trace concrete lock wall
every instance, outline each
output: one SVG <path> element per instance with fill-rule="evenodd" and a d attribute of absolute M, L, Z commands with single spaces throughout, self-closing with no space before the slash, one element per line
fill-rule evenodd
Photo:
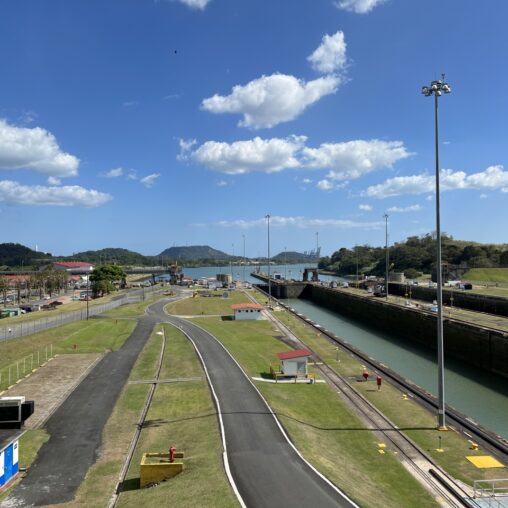
<path fill-rule="evenodd" d="M 386 332 L 393 333 L 400 337 L 421 343 L 430 348 L 436 349 L 436 314 L 387 303 L 383 300 L 372 297 L 363 297 L 333 290 L 320 286 L 308 285 L 301 297 L 309 299 L 322 306 L 362 321 L 368 316 L 368 326 L 373 325 Z M 443 324 L 445 353 L 473 365 L 508 378 L 508 334 L 445 318 Z"/>
<path fill-rule="evenodd" d="M 469 292 L 466 290 L 454 289 L 454 290 L 443 288 L 443 304 L 450 305 L 453 296 L 453 305 L 461 308 L 493 314 L 497 315 L 508 316 L 508 299 L 492 296 L 482 295 Z M 425 301 L 434 301 L 437 297 L 437 293 L 435 288 L 431 288 L 424 286 L 409 286 L 405 284 L 389 283 L 389 290 L 390 294 L 404 296 L 409 293 L 409 288 L 413 298 Z"/>

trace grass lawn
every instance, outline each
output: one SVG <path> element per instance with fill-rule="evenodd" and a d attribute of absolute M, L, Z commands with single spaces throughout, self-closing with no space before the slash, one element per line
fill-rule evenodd
<path fill-rule="evenodd" d="M 47 317 L 61 315 L 59 314 L 75 311 L 86 311 L 86 301 L 70 301 L 72 302 L 57 306 L 54 310 L 48 311 L 43 310 L 39 311 L 31 312 L 14 317 L 1 319 L 2 326 L 6 326 L 19 324 L 23 322 L 33 321 L 39 319 L 43 319 Z M 120 295 L 127 295 L 127 291 L 118 291 L 93 300 L 88 301 L 90 307 L 102 305 L 108 303 L 114 298 Z M 50 302 L 59 298 L 59 296 L 55 295 L 44 304 Z M 18 305 L 14 303 L 6 307 L 17 307 Z M 62 297 L 66 295 L 59 295 Z"/>
<path fill-rule="evenodd" d="M 50 352 L 54 354 L 64 354 L 114 351 L 121 347 L 136 325 L 135 321 L 103 319 L 93 319 L 88 321 L 79 321 L 27 336 L 5 341 L 0 341 L 0 390 L 6 388 L 8 383 L 8 368 L 18 362 L 22 364 L 24 357 L 26 361 L 26 369 L 30 363 L 35 367 L 37 356 L 42 364 L 46 358 L 46 351 L 50 357 Z M 14 376 L 15 369 L 11 368 L 11 376 Z"/>
<path fill-rule="evenodd" d="M 222 461 L 222 451 L 217 419 L 209 390 L 200 363 L 190 342 L 175 328 L 166 325 L 167 348 L 161 372 L 161 378 L 185 377 L 202 377 L 202 381 L 193 381 L 171 384 L 162 384 L 157 387 L 126 481 L 127 490 L 120 495 L 118 506 L 123 508 L 144 506 L 165 506 L 170 497 L 177 500 L 178 507 L 191 508 L 198 506 L 207 506 L 220 508 L 237 507 L 238 503 L 230 487 L 224 472 Z M 170 446 L 174 446 L 185 453 L 183 473 L 151 489 L 139 489 L 139 465 L 142 453 L 149 452 L 167 452 Z"/>
<path fill-rule="evenodd" d="M 76 507 L 99 508 L 106 506 L 113 492 L 137 423 L 149 389 L 148 384 L 131 385 L 127 384 L 123 389 L 103 432 L 103 438 L 98 460 L 89 470 L 85 479 L 79 488 L 75 499 L 68 503 L 55 505 L 59 508 L 72 508 Z M 131 373 L 130 380 L 135 380 L 151 378 L 154 374 L 161 345 L 161 337 L 156 335 L 155 329 L 138 359 Z"/>
<path fill-rule="evenodd" d="M 412 400 L 403 400 L 401 392 L 384 381 L 380 393 L 373 387 L 373 383 L 367 383 L 351 381 L 352 386 L 357 390 L 399 427 L 405 429 L 405 433 L 440 465 L 453 476 L 471 485 L 474 480 L 499 477 L 506 474 L 498 469 L 478 469 L 465 459 L 465 455 L 481 455 L 485 452 L 481 450 L 474 451 L 469 449 L 470 444 L 465 438 L 454 431 L 442 432 L 435 430 L 437 423 L 436 416 Z M 339 362 L 337 362 L 337 348 L 322 334 L 300 320 L 284 311 L 278 314 L 279 319 L 287 326 L 304 342 L 337 372 L 346 377 L 353 377 L 360 376 L 363 371 L 362 364 L 349 353 L 341 349 L 338 353 Z M 436 452 L 441 435 L 444 453 Z"/>
<path fill-rule="evenodd" d="M 160 295 L 148 295 L 146 299 L 137 303 L 123 305 L 109 311 L 102 313 L 101 316 L 113 318 L 121 318 L 136 317 L 141 316 L 144 314 L 147 307 L 164 297 Z"/>
<path fill-rule="evenodd" d="M 380 454 L 378 450 L 378 440 L 348 409 L 333 390 L 327 384 L 273 384 L 256 382 L 256 384 L 280 419 L 298 448 L 309 461 L 363 507 L 416 507 L 437 506 L 436 502 L 403 467 L 391 452 Z M 268 370 L 270 362 L 275 363 L 277 352 L 287 350 L 287 346 L 277 340 L 278 331 L 267 321 L 245 322 L 224 322 L 217 318 L 194 319 L 193 321 L 211 332 L 220 340 L 239 362 L 250 376 L 258 376 Z"/>
<path fill-rule="evenodd" d="M 53 344 L 53 350 L 62 354 L 76 352 L 99 352 L 119 349 L 131 333 L 136 323 L 132 321 L 117 321 L 102 319 L 95 319 L 87 322 L 83 321 L 77 322 L 33 335 L 0 343 L 0 366 L 8 364 L 24 355 L 48 344 Z M 20 467 L 28 467 L 33 463 L 40 448 L 50 437 L 44 429 L 33 429 L 24 433 L 20 440 Z M 132 387 L 134 392 L 125 407 L 136 406 L 136 402 L 140 400 L 142 405 L 147 390 L 145 385 Z M 128 420 L 128 411 L 120 413 L 119 420 L 127 421 L 128 429 L 132 437 L 132 428 L 134 424 L 138 409 L 134 409 L 134 416 L 132 420 Z M 116 428 L 110 430 L 113 440 L 116 435 Z M 116 479 L 119 470 L 113 470 L 113 478 Z M 95 506 L 105 506 L 104 499 Z M 137 364 L 142 364 L 142 354 Z M 100 475 L 95 480 L 101 483 Z M 153 361 L 150 373 L 153 373 Z M 92 506 L 85 503 L 81 506 Z M 78 346 L 75 351 L 74 343 Z M 109 466 L 104 468 L 107 472 Z M 75 505 L 69 503 L 69 507 Z M 7 492 L 2 495 L 7 496 Z"/>
<path fill-rule="evenodd" d="M 474 268 L 469 270 L 465 273 L 463 279 L 471 281 L 508 283 L 508 268 Z"/>
<path fill-rule="evenodd" d="M 193 297 L 170 304 L 165 308 L 170 314 L 177 315 L 185 315 L 189 316 L 200 315 L 234 315 L 230 305 L 238 303 L 248 303 L 250 301 L 244 293 L 237 290 L 229 292 L 230 297 L 226 299 L 221 297 L 225 291 L 220 290 L 216 291 L 205 292 L 215 296 L 207 297 L 199 296 Z"/>
<path fill-rule="evenodd" d="M 126 480 L 124 492 L 120 495 L 117 506 L 121 507 L 158 506 L 168 506 L 168 499 L 178 499 L 178 507 L 189 508 L 200 506 L 227 508 L 238 505 L 224 473 L 221 454 L 221 444 L 215 412 L 201 366 L 190 343 L 174 327 L 166 326 L 167 347 L 163 362 L 161 377 L 203 376 L 203 380 L 179 384 L 161 385 L 157 389 Z M 112 494 L 149 389 L 149 384 L 127 384 L 124 388 L 103 433 L 103 442 L 97 462 L 91 467 L 74 500 L 70 503 L 55 505 L 55 508 L 104 508 Z M 150 489 L 139 489 L 139 464 L 141 454 L 147 451 L 167 451 L 171 443 L 185 451 L 185 470 L 181 475 Z M 130 381 L 152 379 L 155 373 L 163 338 L 155 333 L 161 328 L 157 326 L 131 372 Z"/>

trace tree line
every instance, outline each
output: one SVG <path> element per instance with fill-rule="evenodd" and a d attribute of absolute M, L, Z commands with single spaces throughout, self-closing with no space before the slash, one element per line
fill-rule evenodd
<path fill-rule="evenodd" d="M 442 261 L 454 265 L 461 265 L 470 268 L 489 268 L 508 267 L 508 244 L 483 244 L 472 242 L 456 240 L 450 235 L 442 234 Z M 405 241 L 389 246 L 389 256 L 390 270 L 405 273 L 407 277 L 414 278 L 423 273 L 430 273 L 435 266 L 436 250 L 436 236 L 432 234 L 428 234 L 421 236 L 410 236 Z M 342 247 L 330 256 L 320 258 L 319 268 L 341 275 L 355 274 L 358 266 L 358 274 L 369 275 L 383 275 L 386 270 L 386 252 L 385 247 L 373 247 L 369 245 L 361 245 L 350 249 Z"/>

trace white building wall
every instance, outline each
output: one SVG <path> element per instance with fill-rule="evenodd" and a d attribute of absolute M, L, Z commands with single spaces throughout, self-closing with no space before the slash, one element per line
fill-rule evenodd
<path fill-rule="evenodd" d="M 235 310 L 235 320 L 256 320 L 260 319 L 261 315 L 261 311 L 260 310 L 252 309 L 241 309 L 239 310 Z"/>

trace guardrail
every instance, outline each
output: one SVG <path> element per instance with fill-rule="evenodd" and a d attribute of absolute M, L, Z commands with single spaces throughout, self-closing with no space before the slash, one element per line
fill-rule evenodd
<path fill-rule="evenodd" d="M 485 502 L 481 506 L 497 507 L 502 508 L 507 508 L 506 499 L 508 496 L 508 478 L 498 479 L 475 480 L 473 485 L 474 491 L 474 499 L 472 500 L 479 499 Z"/>
<path fill-rule="evenodd" d="M 0 392 L 6 389 L 46 362 L 54 356 L 53 349 L 53 345 L 49 344 L 40 349 L 38 349 L 30 354 L 26 355 L 10 364 L 0 369 Z"/>

